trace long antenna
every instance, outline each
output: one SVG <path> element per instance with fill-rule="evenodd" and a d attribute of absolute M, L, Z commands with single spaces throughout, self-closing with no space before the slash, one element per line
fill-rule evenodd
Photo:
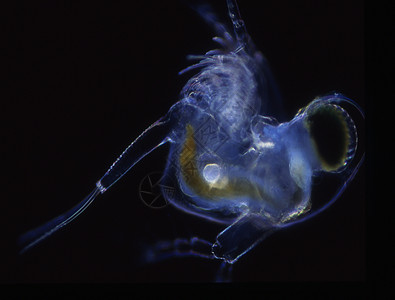
<path fill-rule="evenodd" d="M 248 44 L 248 34 L 246 29 L 245 24 L 241 17 L 239 9 L 236 1 L 234 0 L 227 0 L 227 4 L 228 8 L 229 16 L 232 22 L 234 30 L 235 35 L 239 46 L 244 47 Z"/>

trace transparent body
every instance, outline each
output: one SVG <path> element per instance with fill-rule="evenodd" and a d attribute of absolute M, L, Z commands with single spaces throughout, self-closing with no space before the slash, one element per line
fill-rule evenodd
<path fill-rule="evenodd" d="M 354 158 L 358 143 L 355 125 L 345 110 L 339 106 L 343 103 L 351 103 L 363 115 L 359 107 L 351 100 L 338 93 L 316 98 L 289 121 L 280 122 L 282 102 L 265 58 L 255 47 L 239 14 L 235 1 L 227 1 L 234 32 L 233 36 L 206 8 L 198 10 L 204 19 L 213 26 L 217 35 L 214 39 L 222 48 L 210 51 L 204 55 L 190 57 L 199 61 L 182 72 L 200 69 L 186 84 L 180 93 L 180 100 L 171 107 L 168 113 L 148 128 L 129 145 L 98 182 L 92 192 L 74 208 L 49 222 L 21 236 L 20 241 L 23 253 L 72 221 L 86 209 L 97 196 L 105 192 L 138 162 L 157 148 L 167 143 L 171 144 L 164 177 L 176 183 L 175 192 L 171 194 L 162 191 L 167 200 L 179 209 L 212 221 L 222 223 L 226 226 L 213 243 L 197 238 L 170 243 L 160 243 L 147 252 L 146 260 L 153 261 L 176 254 L 180 244 L 189 244 L 188 254 L 214 259 L 221 259 L 227 264 L 232 264 L 256 245 L 275 231 L 309 219 L 327 208 L 339 197 L 360 167 L 363 157 L 357 162 Z M 320 116 L 331 115 L 330 122 L 339 127 L 340 139 L 333 142 L 343 144 L 335 160 L 328 159 L 315 132 Z M 322 207 L 314 208 L 311 197 L 312 178 L 323 172 L 331 172 L 339 175 L 338 188 Z"/>

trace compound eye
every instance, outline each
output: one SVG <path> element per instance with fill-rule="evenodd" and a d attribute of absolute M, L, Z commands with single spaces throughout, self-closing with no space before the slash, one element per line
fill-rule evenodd
<path fill-rule="evenodd" d="M 305 125 L 308 130 L 316 152 L 321 164 L 323 170 L 329 172 L 338 172 L 342 170 L 353 157 L 356 151 L 357 139 L 356 129 L 353 121 L 346 111 L 339 106 L 333 104 L 321 103 L 316 103 L 306 109 L 305 113 L 306 113 Z"/>

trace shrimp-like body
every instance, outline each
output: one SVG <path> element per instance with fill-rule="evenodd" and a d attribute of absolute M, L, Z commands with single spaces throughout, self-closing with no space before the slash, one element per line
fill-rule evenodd
<path fill-rule="evenodd" d="M 130 144 L 99 181 L 91 194 L 70 211 L 42 226 L 29 232 L 21 237 L 24 252 L 73 220 L 100 194 L 105 192 L 140 160 L 158 147 L 166 143 L 171 143 L 162 186 L 166 186 L 166 180 L 176 184 L 174 193 L 163 193 L 167 200 L 178 208 L 212 221 L 223 223 L 227 226 L 217 237 L 214 243 L 206 242 L 200 239 L 191 239 L 191 246 L 200 244 L 209 245 L 209 250 L 206 254 L 196 251 L 190 252 L 232 264 L 274 231 L 311 218 L 328 207 L 337 199 L 356 173 L 362 162 L 363 157 L 356 163 L 354 159 L 358 142 L 356 128 L 352 119 L 339 104 L 350 103 L 362 113 L 357 104 L 340 94 L 336 93 L 317 98 L 300 110 L 293 119 L 287 122 L 280 122 L 282 102 L 265 58 L 256 48 L 246 30 L 235 1 L 228 0 L 229 15 L 234 29 L 233 36 L 206 8 L 198 10 L 205 20 L 213 26 L 218 36 L 213 39 L 222 47 L 200 56 L 191 56 L 197 63 L 180 72 L 184 73 L 196 69 L 200 70 L 186 84 L 181 92 L 179 101 L 172 106 L 167 114 L 152 125 Z M 313 178 L 324 172 L 331 172 L 340 176 L 339 187 L 327 203 L 315 209 L 311 197 Z M 151 260 L 157 259 L 161 254 L 160 244 L 155 252 L 151 252 Z"/>

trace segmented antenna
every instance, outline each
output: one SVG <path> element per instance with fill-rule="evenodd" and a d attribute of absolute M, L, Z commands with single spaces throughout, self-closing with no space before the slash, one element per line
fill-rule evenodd
<path fill-rule="evenodd" d="M 245 24 L 241 17 L 236 0 L 227 0 L 227 4 L 228 8 L 229 16 L 232 22 L 234 30 L 235 35 L 239 46 L 243 48 L 248 44 L 248 35 L 246 29 Z"/>

